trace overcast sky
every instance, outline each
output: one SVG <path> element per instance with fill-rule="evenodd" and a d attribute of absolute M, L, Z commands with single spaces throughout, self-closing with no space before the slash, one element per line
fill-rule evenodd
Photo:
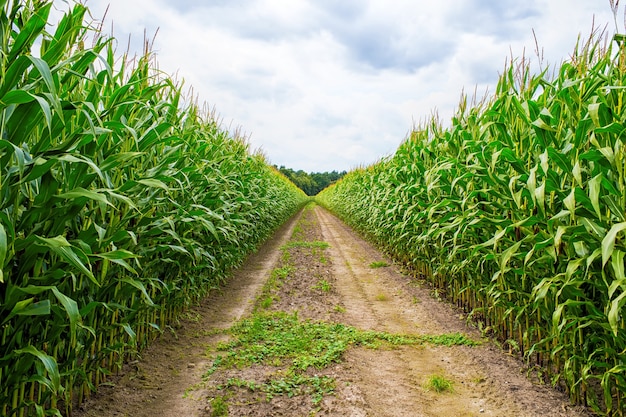
<path fill-rule="evenodd" d="M 160 69 L 191 85 L 200 102 L 215 108 L 224 128 L 231 130 L 238 128 L 248 136 L 252 149 L 262 149 L 271 163 L 309 172 L 341 171 L 372 163 L 394 152 L 415 123 L 427 119 L 436 111 L 445 123 L 453 114 L 462 91 L 492 91 L 507 59 L 523 55 L 535 56 L 534 31 L 546 62 L 554 67 L 573 51 L 578 36 L 589 36 L 594 18 L 596 28 L 606 28 L 612 35 L 615 26 L 608 0 L 210 0 L 85 0 L 94 18 L 101 20 L 108 5 L 104 28 L 118 39 L 120 53 L 125 50 L 130 36 L 132 48 L 141 48 L 145 31 L 151 39 L 157 32 L 153 47 Z"/>

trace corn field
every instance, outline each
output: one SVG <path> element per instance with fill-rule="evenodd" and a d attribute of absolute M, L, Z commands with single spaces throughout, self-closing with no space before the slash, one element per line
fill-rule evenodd
<path fill-rule="evenodd" d="M 0 416 L 70 415 L 72 406 L 84 399 L 189 306 L 220 285 L 243 259 L 306 201 L 306 196 L 282 175 L 269 166 L 261 154 L 250 152 L 246 140 L 223 131 L 213 117 L 194 103 L 187 103 L 178 83 L 158 71 L 154 57 L 149 53 L 134 59 L 116 57 L 113 38 L 104 36 L 86 20 L 86 7 L 75 3 L 58 22 L 50 22 L 51 0 L 0 0 Z"/>
<path fill-rule="evenodd" d="M 445 128 L 436 116 L 416 127 L 395 154 L 367 167 L 356 169 L 316 197 L 319 201 L 386 249 L 416 274 L 429 280 L 438 292 L 467 310 L 485 333 L 494 333 L 505 345 L 525 356 L 529 364 L 548 381 L 567 390 L 573 402 L 590 406 L 596 413 L 626 416 L 626 277 L 624 260 L 626 253 L 626 61 L 624 38 L 618 35 L 610 42 L 595 34 L 586 42 L 579 41 L 571 58 L 549 75 L 547 70 L 533 74 L 526 59 L 507 63 L 493 95 L 477 103 L 463 97 L 453 119 Z"/>

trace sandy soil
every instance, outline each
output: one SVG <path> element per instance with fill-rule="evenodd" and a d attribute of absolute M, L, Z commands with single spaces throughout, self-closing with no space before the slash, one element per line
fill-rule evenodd
<path fill-rule="evenodd" d="M 433 298 L 428 287 L 403 274 L 400 269 L 331 214 L 319 207 L 301 212 L 289 222 L 236 272 L 225 288 L 188 311 L 173 332 L 165 333 L 144 352 L 140 361 L 128 365 L 123 374 L 113 379 L 73 414 L 80 417 L 111 416 L 159 416 L 170 417 L 215 415 L 214 398 L 228 398 L 228 415 L 237 416 L 589 416 L 584 410 L 570 405 L 565 395 L 547 386 L 533 383 L 527 376 L 522 362 L 504 352 L 467 325 L 461 313 L 450 306 Z M 297 311 L 300 318 L 344 323 L 359 328 L 403 334 L 437 334 L 461 332 L 482 344 L 475 346 L 404 346 L 391 349 L 369 349 L 355 346 L 347 351 L 341 361 L 322 371 L 336 381 L 334 394 L 325 396 L 319 404 L 314 404 L 308 396 L 277 396 L 268 402 L 262 394 L 242 388 L 231 388 L 227 393 L 217 388 L 228 379 L 235 377 L 262 381 L 277 370 L 270 367 L 257 365 L 247 368 L 216 372 L 209 377 L 201 377 L 214 361 L 216 344 L 227 337 L 221 331 L 252 312 L 269 293 L 275 301 L 267 309 L 290 312 Z M 328 249 L 288 248 L 292 271 L 279 287 L 263 287 L 273 269 L 285 262 L 285 243 L 289 240 L 328 242 Z M 442 375 L 453 382 L 453 392 L 437 393 L 425 388 L 426 379 L 434 374 Z M 391 266 L 371 268 L 370 263 L 384 260 Z M 330 290 L 322 291 L 317 286 L 321 279 L 330 284 Z"/>

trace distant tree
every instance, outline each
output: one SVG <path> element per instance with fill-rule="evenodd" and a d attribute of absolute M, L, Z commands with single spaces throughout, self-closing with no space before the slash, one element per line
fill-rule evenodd
<path fill-rule="evenodd" d="M 322 172 L 308 173 L 302 170 L 294 171 L 293 169 L 282 166 L 279 167 L 275 166 L 278 170 L 309 196 L 314 196 L 322 190 L 338 180 L 346 174 L 346 171 L 338 172 L 336 170 L 331 172 Z"/>

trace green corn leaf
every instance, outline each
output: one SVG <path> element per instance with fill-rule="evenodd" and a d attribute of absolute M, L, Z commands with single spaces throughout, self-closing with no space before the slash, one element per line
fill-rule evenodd
<path fill-rule="evenodd" d="M 57 363 L 55 359 L 31 345 L 24 348 L 13 351 L 18 355 L 25 354 L 30 354 L 36 357 L 43 364 L 48 375 L 47 378 L 40 379 L 40 382 L 44 383 L 54 394 L 59 394 L 62 388 L 60 375 Z"/>
<path fill-rule="evenodd" d="M 585 226 L 586 229 L 594 234 L 598 237 L 604 237 L 606 233 L 606 229 L 593 221 L 584 217 L 580 217 L 579 219 L 581 223 Z"/>
<path fill-rule="evenodd" d="M 544 181 L 540 186 L 535 189 L 535 198 L 537 202 L 537 205 L 540 210 L 544 215 L 545 213 L 545 190 L 546 184 Z"/>
<path fill-rule="evenodd" d="M 612 148 L 608 147 L 604 147 L 599 149 L 600 152 L 612 166 L 615 166 L 615 155 Z"/>
<path fill-rule="evenodd" d="M 577 183 L 579 187 L 582 187 L 583 185 L 581 170 L 580 164 L 579 164 L 578 160 L 577 160 L 574 165 L 572 170 L 572 174 Z"/>
<path fill-rule="evenodd" d="M 592 161 L 595 162 L 602 161 L 606 158 L 605 157 L 598 149 L 594 148 L 592 148 L 580 155 L 579 158 L 582 160 Z"/>
<path fill-rule="evenodd" d="M 535 301 L 540 301 L 544 299 L 549 291 L 553 288 L 552 283 L 552 279 L 544 278 L 533 288 L 533 292 Z"/>
<path fill-rule="evenodd" d="M 527 183 L 527 188 L 530 193 L 531 198 L 534 205 L 536 202 L 536 177 L 537 165 L 535 165 L 530 171 L 530 172 Z"/>
<path fill-rule="evenodd" d="M 51 313 L 50 306 L 50 300 L 42 300 L 38 302 L 34 302 L 35 299 L 33 297 L 17 302 L 10 312 L 1 323 L 4 325 L 10 321 L 13 317 L 18 316 L 32 316 L 47 315 Z"/>
<path fill-rule="evenodd" d="M 604 266 L 608 261 L 613 253 L 616 238 L 618 233 L 626 228 L 626 222 L 616 223 L 618 224 L 613 225 L 602 241 L 601 247 L 602 249 L 602 265 Z"/>
<path fill-rule="evenodd" d="M 50 300 L 42 300 L 34 303 L 30 303 L 26 306 L 21 306 L 20 310 L 16 310 L 17 306 L 13 309 L 11 313 L 16 315 L 27 316 L 32 316 L 47 315 L 51 313 L 50 306 Z M 29 301 L 33 301 L 32 297 Z"/>
<path fill-rule="evenodd" d="M 611 212 L 612 215 L 616 216 L 619 221 L 621 222 L 625 222 L 626 220 L 626 215 L 624 212 L 624 210 L 620 209 L 615 200 L 612 196 L 608 195 L 603 195 L 602 199 L 609 208 Z"/>
<path fill-rule="evenodd" d="M 98 254 L 94 254 L 94 256 L 100 257 L 104 259 L 112 260 L 123 259 L 136 259 L 140 257 L 127 250 L 123 249 L 118 249 L 112 251 Z"/>
<path fill-rule="evenodd" d="M 75 348 L 77 330 L 78 326 L 82 321 L 81 315 L 77 305 L 76 301 L 67 296 L 59 291 L 56 286 L 50 288 L 53 293 L 57 299 L 63 306 L 67 314 L 70 321 L 71 342 L 71 346 Z"/>
<path fill-rule="evenodd" d="M 87 276 L 95 285 L 100 286 L 100 284 L 96 279 L 92 272 L 81 260 L 74 250 L 71 244 L 63 236 L 59 236 L 52 238 L 46 238 L 39 236 L 35 236 L 36 240 L 42 245 L 47 247 L 71 265 L 75 267 Z"/>
<path fill-rule="evenodd" d="M 609 310 L 607 316 L 608 321 L 611 328 L 614 336 L 617 338 L 620 330 L 620 320 L 621 312 L 626 302 L 626 291 L 623 291 L 619 296 L 611 301 Z"/>
<path fill-rule="evenodd" d="M 169 191 L 170 189 L 166 184 L 159 180 L 152 178 L 144 178 L 146 179 L 141 179 L 137 181 L 138 183 L 148 187 L 159 188 L 160 188 L 166 191 Z"/>
<path fill-rule="evenodd" d="M 21 90 L 11 90 L 4 95 L 0 100 L 0 104 L 6 107 L 7 106 L 13 104 L 23 104 L 31 102 L 36 100 L 36 96 L 27 91 Z"/>
<path fill-rule="evenodd" d="M 141 157 L 145 153 L 137 152 L 122 152 L 111 155 L 105 159 L 100 166 L 100 170 L 103 172 L 116 168 L 133 160 Z"/>
<path fill-rule="evenodd" d="M 37 95 L 33 96 L 38 103 L 41 109 L 45 119 L 48 130 L 50 133 L 52 130 L 52 111 L 50 106 L 47 100 L 44 98 Z"/>
<path fill-rule="evenodd" d="M 568 173 L 572 171 L 572 166 L 570 160 L 564 154 L 557 150 L 552 147 L 547 148 L 547 152 L 551 160 L 555 162 L 560 169 L 565 173 Z"/>
<path fill-rule="evenodd" d="M 35 39 L 38 37 L 45 28 L 52 3 L 51 2 L 41 7 L 39 7 L 22 28 L 19 33 L 12 46 L 8 55 L 7 62 L 13 62 L 19 55 L 23 54 L 26 55 L 30 53 L 30 48 Z"/>
<path fill-rule="evenodd" d="M 136 340 L 136 334 L 133 330 L 131 326 L 127 323 L 123 323 L 122 326 L 124 330 L 132 340 Z"/>
<path fill-rule="evenodd" d="M 519 241 L 514 244 L 508 248 L 501 254 L 499 262 L 500 266 L 500 270 L 503 271 L 505 270 L 511 258 L 517 254 L 518 254 L 519 247 L 521 246 L 522 242 L 523 241 Z"/>
<path fill-rule="evenodd" d="M 8 244 L 6 231 L 3 225 L 0 222 L 0 283 L 4 283 L 2 272 L 6 258 L 8 250 Z"/>
<path fill-rule="evenodd" d="M 557 231 L 554 237 L 554 245 L 556 250 L 559 252 L 562 241 L 562 237 L 567 231 L 568 227 L 564 226 L 558 226 Z"/>
<path fill-rule="evenodd" d="M 61 21 L 57 23 L 57 28 L 48 46 L 45 50 L 42 47 L 42 58 L 51 65 L 55 65 L 59 60 L 63 59 L 68 47 L 76 43 L 82 21 L 87 10 L 85 6 L 76 3 L 71 13 L 65 14 Z"/>
<path fill-rule="evenodd" d="M 601 103 L 593 103 L 588 105 L 588 108 L 589 114 L 593 122 L 596 127 L 601 127 L 599 115 L 599 111 Z"/>
<path fill-rule="evenodd" d="M 18 89 L 18 84 L 21 79 L 26 72 L 29 67 L 31 63 L 27 56 L 21 55 L 16 60 L 12 61 L 10 65 L 3 76 L 0 80 L 0 95 L 3 96 L 11 90 Z"/>
<path fill-rule="evenodd" d="M 51 168 L 55 165 L 57 161 L 53 158 L 49 160 L 39 157 L 34 160 L 30 170 L 28 174 L 23 181 L 26 182 L 34 180 L 39 178 L 50 171 Z"/>
<path fill-rule="evenodd" d="M 549 170 L 549 155 L 547 150 L 546 150 L 539 156 L 540 160 L 540 164 L 543 172 L 546 176 Z"/>
<path fill-rule="evenodd" d="M 87 157 L 82 155 L 63 154 L 56 157 L 59 161 L 62 161 L 72 163 L 82 163 L 86 164 L 93 169 L 93 171 L 97 174 L 100 179 L 104 180 L 104 177 L 100 169 L 97 164 L 95 164 L 92 160 Z"/>
<path fill-rule="evenodd" d="M 610 413 L 613 409 L 613 395 L 612 388 L 611 379 L 616 379 L 622 382 L 622 387 L 626 382 L 624 379 L 624 375 L 626 375 L 626 365 L 620 364 L 613 367 L 604 373 L 601 384 L 603 388 L 605 399 L 605 404 L 606 408 Z"/>
<path fill-rule="evenodd" d="M 564 204 L 573 218 L 575 215 L 576 198 L 575 197 L 575 189 L 572 189 L 570 193 L 563 201 Z"/>
<path fill-rule="evenodd" d="M 556 329 L 559 328 L 559 324 L 561 323 L 561 319 L 563 311 L 566 305 L 567 304 L 563 303 L 557 306 L 552 315 L 552 327 Z"/>
<path fill-rule="evenodd" d="M 585 260 L 581 258 L 577 258 L 579 259 L 570 260 L 568 263 L 566 270 L 566 277 L 569 279 L 573 278 L 572 277 L 583 263 L 584 263 Z"/>
<path fill-rule="evenodd" d="M 556 130 L 553 128 L 544 121 L 541 119 L 537 119 L 531 123 L 532 125 L 537 127 L 543 130 L 554 132 Z"/>
<path fill-rule="evenodd" d="M 588 255 L 589 251 L 589 249 L 585 242 L 579 241 L 575 242 L 574 243 L 574 248 L 576 253 L 579 257 L 584 258 Z"/>
<path fill-rule="evenodd" d="M 76 189 L 63 193 L 58 194 L 54 197 L 70 200 L 80 198 L 85 198 L 103 203 L 108 205 L 114 207 L 113 205 L 104 194 L 94 191 L 87 190 L 81 187 L 76 188 Z"/>
<path fill-rule="evenodd" d="M 98 254 L 94 254 L 93 256 L 108 260 L 121 266 L 132 273 L 138 276 L 138 272 L 126 262 L 126 259 L 136 259 L 140 257 L 127 250 L 121 249 L 112 251 Z"/>
<path fill-rule="evenodd" d="M 129 284 L 139 290 L 142 294 L 148 305 L 153 306 L 154 306 L 154 303 L 152 299 L 147 292 L 147 291 L 143 283 L 137 280 L 129 278 L 124 278 L 120 280 Z"/>
<path fill-rule="evenodd" d="M 614 278 L 609 287 L 608 292 L 608 296 L 611 300 L 616 290 L 620 288 L 624 291 L 626 291 L 626 278 L 624 262 L 625 252 L 619 250 L 615 250 L 611 258 L 611 264 L 610 264 L 614 274 Z"/>
<path fill-rule="evenodd" d="M 39 72 L 47 87 L 49 92 L 55 97 L 57 96 L 56 87 L 53 77 L 47 62 L 40 58 L 35 57 L 31 55 L 28 55 L 29 60 L 32 62 Z"/>
<path fill-rule="evenodd" d="M 108 189 L 104 189 L 106 190 L 100 190 L 98 191 L 103 191 L 111 197 L 116 200 L 122 201 L 123 203 L 127 205 L 131 208 L 135 210 L 139 210 L 135 203 L 132 199 L 122 194 L 120 194 Z M 129 233 L 133 233 L 131 230 Z M 115 206 L 118 207 L 117 203 Z"/>
<path fill-rule="evenodd" d="M 624 259 L 626 252 L 614 248 L 611 258 L 611 264 L 614 274 L 616 280 L 619 281 L 626 280 L 626 276 L 625 271 Z M 609 297 L 612 297 L 612 293 L 613 292 L 609 291 Z"/>
<path fill-rule="evenodd" d="M 510 97 L 513 104 L 513 108 L 516 112 L 518 116 L 522 118 L 525 122 L 526 123 L 530 122 L 528 108 L 523 105 L 520 101 L 518 97 L 514 95 L 511 95 Z"/>
<path fill-rule="evenodd" d="M 588 256 L 587 257 L 586 263 L 587 265 L 587 269 L 588 269 L 592 266 L 593 262 L 601 256 L 602 252 L 602 248 L 597 248 Z"/>
<path fill-rule="evenodd" d="M 602 219 L 602 215 L 600 207 L 600 197 L 599 199 L 601 182 L 603 177 L 601 173 L 592 178 L 589 182 L 589 186 L 588 195 L 590 200 L 598 219 L 600 220 Z"/>

